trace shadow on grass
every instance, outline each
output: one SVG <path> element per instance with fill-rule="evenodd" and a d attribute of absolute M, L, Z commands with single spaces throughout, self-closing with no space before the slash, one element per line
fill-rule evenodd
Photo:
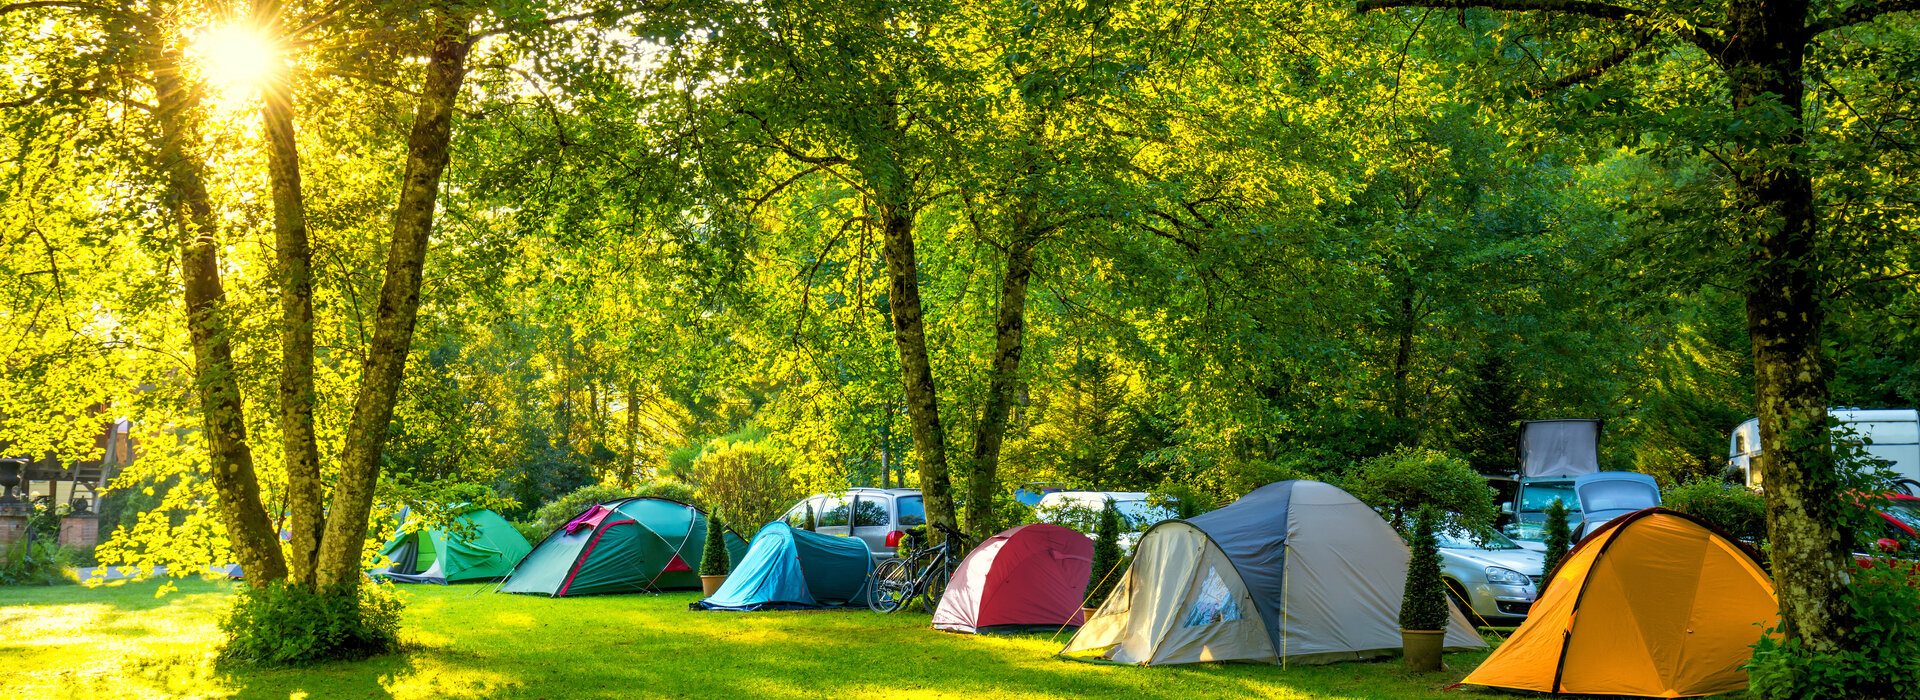
<path fill-rule="evenodd" d="M 61 675 L 29 689 L 60 688 L 64 697 L 185 696 L 255 698 L 587 698 L 600 697 L 791 698 L 1032 698 L 1117 697 L 1140 698 L 1253 697 L 1282 699 L 1528 697 L 1496 691 L 1443 692 L 1485 657 L 1485 652 L 1448 654 L 1449 672 L 1409 675 L 1393 660 L 1284 668 L 1263 664 L 1202 664 L 1148 668 L 1076 662 L 1053 657 L 1071 633 L 975 636 L 930 631 L 926 614 L 880 615 L 865 611 L 734 613 L 693 613 L 684 608 L 698 596 L 684 593 L 564 599 L 495 595 L 470 586 L 408 588 L 402 637 L 408 651 L 395 656 L 293 669 L 223 668 L 214 666 L 209 616 L 224 609 L 224 590 L 209 582 L 191 590 L 178 608 L 91 608 L 89 600 L 24 608 L 31 613 L 67 614 L 63 627 L 84 630 L 96 614 L 113 618 L 112 623 L 75 636 L 71 648 L 46 643 L 0 652 L 12 658 L 20 650 Z M 151 596 L 157 585 L 147 584 L 101 595 Z M 92 667 L 74 665 L 72 658 L 114 658 L 114 662 Z M 190 623 L 201 631 L 169 634 L 167 630 Z M 0 697 L 10 687 L 0 678 Z"/>

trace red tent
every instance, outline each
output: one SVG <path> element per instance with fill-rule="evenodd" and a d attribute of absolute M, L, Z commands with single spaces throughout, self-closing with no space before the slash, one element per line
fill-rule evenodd
<path fill-rule="evenodd" d="M 971 633 L 1011 631 L 1032 627 L 1054 628 L 1085 623 L 1081 610 L 1092 566 L 1092 543 L 1086 536 L 1066 528 L 1049 524 L 1032 524 L 1009 529 L 986 540 L 960 563 L 932 618 L 934 629 Z"/>

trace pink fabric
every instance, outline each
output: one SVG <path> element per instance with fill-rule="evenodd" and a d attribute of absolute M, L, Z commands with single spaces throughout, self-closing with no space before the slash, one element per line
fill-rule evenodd
<path fill-rule="evenodd" d="M 961 563 L 933 619 L 935 628 L 968 631 L 999 625 L 1079 625 L 1085 622 L 1081 609 L 1089 582 L 1093 547 L 1090 539 L 1072 530 L 1051 524 L 1035 524 L 1010 529 L 987 540 Z"/>
<path fill-rule="evenodd" d="M 563 531 L 567 534 L 574 534 L 583 529 L 597 526 L 613 511 L 601 505 L 595 505 L 563 526 Z"/>
<path fill-rule="evenodd" d="M 583 564 L 589 560 L 592 550 L 606 531 L 602 530 L 595 533 L 592 540 L 588 544 L 585 549 L 575 560 L 564 582 L 555 594 L 555 597 L 564 596 Z M 628 524 L 638 524 L 635 520 L 629 519 L 614 522 L 609 525 Z M 600 519 L 604 519 L 605 513 L 591 522 L 598 523 Z M 576 521 L 582 519 L 577 517 Z"/>

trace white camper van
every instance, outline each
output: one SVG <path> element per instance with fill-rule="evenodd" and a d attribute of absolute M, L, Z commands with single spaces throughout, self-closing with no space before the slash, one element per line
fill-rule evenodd
<path fill-rule="evenodd" d="M 1829 409 L 1830 414 L 1840 422 L 1843 429 L 1850 428 L 1856 435 L 1871 440 L 1865 449 L 1872 457 L 1885 461 L 1903 478 L 1920 481 L 1920 409 L 1865 410 L 1850 408 Z M 1761 475 L 1752 468 L 1753 459 L 1762 452 L 1759 436 L 1758 418 L 1742 422 L 1731 434 L 1729 466 L 1741 473 L 1747 486 L 1756 488 L 1761 486 Z"/>

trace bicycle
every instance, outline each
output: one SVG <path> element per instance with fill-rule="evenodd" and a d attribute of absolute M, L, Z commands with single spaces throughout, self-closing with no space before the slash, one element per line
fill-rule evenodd
<path fill-rule="evenodd" d="M 951 557 L 955 542 L 965 543 L 970 541 L 963 533 L 939 524 L 931 525 L 947 535 L 940 545 L 924 546 L 924 526 L 908 530 L 909 554 L 884 561 L 875 572 L 868 588 L 868 602 L 871 609 L 881 613 L 890 613 L 899 610 L 916 597 L 920 599 L 923 609 L 930 613 L 934 611 L 958 561 Z"/>

